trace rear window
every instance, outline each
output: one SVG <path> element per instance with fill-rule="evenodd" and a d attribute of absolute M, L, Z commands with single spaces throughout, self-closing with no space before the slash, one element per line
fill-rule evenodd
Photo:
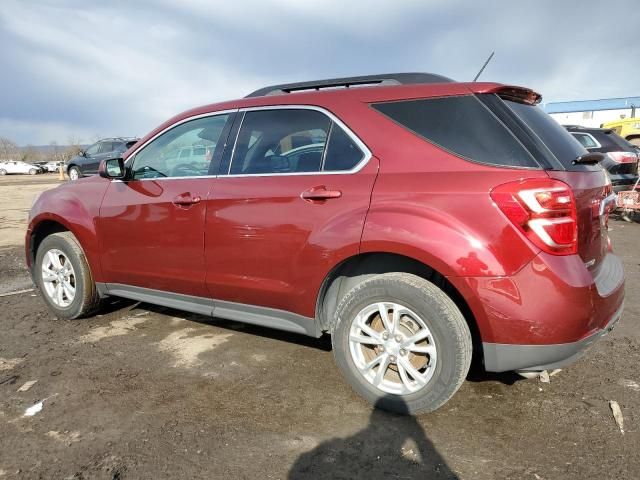
<path fill-rule="evenodd" d="M 539 165 L 524 147 L 494 114 L 473 95 L 380 103 L 371 106 L 402 126 L 430 142 L 452 153 L 469 160 L 492 165 L 515 167 L 539 168 Z"/>
<path fill-rule="evenodd" d="M 600 143 L 602 147 L 605 151 L 635 151 L 632 145 L 623 138 L 617 134 L 613 131 L 609 130 L 602 131 L 595 131 L 593 135 Z"/>
<path fill-rule="evenodd" d="M 527 104 L 523 104 L 508 100 L 503 101 L 533 132 L 546 146 L 566 170 L 575 170 L 576 168 L 572 163 L 576 158 L 587 153 L 586 149 L 563 127 L 539 107 Z"/>

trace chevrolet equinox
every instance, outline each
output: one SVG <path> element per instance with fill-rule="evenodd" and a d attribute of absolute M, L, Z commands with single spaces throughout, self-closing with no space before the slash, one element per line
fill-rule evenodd
<path fill-rule="evenodd" d="M 242 99 L 192 109 L 166 121 L 130 148 L 123 156 L 102 161 L 98 176 L 81 179 L 42 193 L 32 207 L 25 244 L 29 269 L 48 306 L 58 317 L 71 319 L 95 313 L 104 297 L 115 296 L 317 337 L 330 333 L 336 364 L 356 393 L 387 410 L 434 411 L 452 397 L 467 375 L 473 355 L 489 372 L 535 372 L 567 365 L 614 326 L 623 311 L 624 275 L 621 261 L 613 253 L 607 230 L 608 216 L 615 204 L 611 183 L 599 162 L 603 155 L 589 152 L 536 105 L 542 97 L 530 89 L 493 83 L 459 83 L 435 74 L 405 73 L 315 81 L 262 88 Z"/>

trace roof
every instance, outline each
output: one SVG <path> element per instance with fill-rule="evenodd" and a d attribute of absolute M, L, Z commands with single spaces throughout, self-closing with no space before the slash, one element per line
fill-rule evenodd
<path fill-rule="evenodd" d="M 546 113 L 565 113 L 591 111 L 627 109 L 633 107 L 640 107 L 640 97 L 621 97 L 617 98 L 573 101 L 559 102 L 550 102 L 542 105 Z"/>

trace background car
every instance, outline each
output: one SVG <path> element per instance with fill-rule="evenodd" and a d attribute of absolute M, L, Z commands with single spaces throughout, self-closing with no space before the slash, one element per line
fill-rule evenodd
<path fill-rule="evenodd" d="M 605 158 L 601 163 L 608 171 L 615 192 L 622 190 L 628 190 L 634 185 L 638 177 L 638 161 L 639 155 L 636 147 L 617 134 L 612 129 L 606 128 L 591 128 L 579 126 L 564 126 L 589 152 L 599 152 L 605 154 Z"/>
<path fill-rule="evenodd" d="M 48 162 L 47 162 L 43 165 L 47 172 L 52 173 L 58 172 L 58 170 L 60 166 L 64 166 L 64 162 L 56 161 L 50 161 Z"/>
<path fill-rule="evenodd" d="M 67 174 L 71 180 L 76 180 L 84 176 L 97 174 L 99 165 L 102 160 L 115 157 L 122 154 L 137 142 L 137 138 L 118 137 L 116 138 L 107 138 L 100 140 L 89 147 L 70 160 L 67 166 Z"/>
<path fill-rule="evenodd" d="M 613 130 L 619 135 L 629 142 L 637 146 L 640 146 L 640 118 L 627 118 L 601 124 L 601 128 L 604 128 Z"/>
<path fill-rule="evenodd" d="M 0 161 L 0 175 L 13 174 L 26 174 L 35 175 L 40 173 L 40 168 L 35 165 L 21 161 L 8 160 L 6 161 Z"/>

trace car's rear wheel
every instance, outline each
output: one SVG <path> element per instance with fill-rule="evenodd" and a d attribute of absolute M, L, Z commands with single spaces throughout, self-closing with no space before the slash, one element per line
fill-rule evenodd
<path fill-rule="evenodd" d="M 4 169 L 0 169 L 0 175 L 6 175 L 7 173 L 8 172 Z"/>
<path fill-rule="evenodd" d="M 81 173 L 78 167 L 71 167 L 68 172 L 69 178 L 74 181 L 80 178 L 81 177 Z"/>
<path fill-rule="evenodd" d="M 354 390 L 378 408 L 401 413 L 416 413 L 433 411 L 448 401 L 460 387 L 470 368 L 472 348 L 470 331 L 462 314 L 450 298 L 435 285 L 420 277 L 404 273 L 389 273 L 372 277 L 353 288 L 342 300 L 337 308 L 332 338 L 334 353 L 338 366 Z"/>
<path fill-rule="evenodd" d="M 61 232 L 46 237 L 39 246 L 34 265 L 34 277 L 48 305 L 59 318 L 72 319 L 87 315 L 97 310 L 99 303 L 99 298 L 87 260 L 81 247 L 75 236 L 70 232 Z"/>

